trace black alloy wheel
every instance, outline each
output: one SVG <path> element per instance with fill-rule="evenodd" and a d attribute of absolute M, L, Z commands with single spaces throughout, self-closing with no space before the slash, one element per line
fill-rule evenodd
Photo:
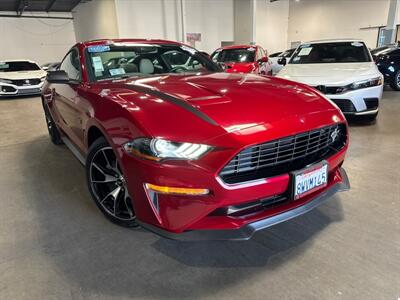
<path fill-rule="evenodd" d="M 99 138 L 90 147 L 86 163 L 86 167 L 87 179 L 89 190 L 96 204 L 106 217 L 114 223 L 127 227 L 133 227 L 137 226 L 136 217 L 132 203 L 132 199 L 128 193 L 127 184 L 114 152 L 112 148 L 104 138 Z"/>

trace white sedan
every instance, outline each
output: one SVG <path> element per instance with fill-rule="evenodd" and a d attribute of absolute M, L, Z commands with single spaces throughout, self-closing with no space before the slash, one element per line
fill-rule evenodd
<path fill-rule="evenodd" d="M 8 96 L 31 95 L 40 94 L 47 73 L 39 67 L 37 63 L 27 60 L 10 60 L 6 61 L 0 61 L 0 97 Z"/>
<path fill-rule="evenodd" d="M 345 115 L 360 118 L 368 121 L 372 121 L 376 118 L 379 108 L 379 102 L 382 96 L 383 86 L 383 76 L 379 71 L 373 60 L 372 56 L 363 41 L 357 40 L 324 40 L 322 41 L 314 41 L 301 44 L 288 61 L 286 67 L 281 70 L 277 76 L 283 78 L 304 83 L 314 87 L 335 103 L 342 111 Z M 279 63 L 286 64 L 285 59 L 281 59 Z"/>

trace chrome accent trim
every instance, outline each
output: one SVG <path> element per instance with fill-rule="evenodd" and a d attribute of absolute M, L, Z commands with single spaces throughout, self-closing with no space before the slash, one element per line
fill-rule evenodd
<path fill-rule="evenodd" d="M 377 109 L 364 111 L 359 112 L 355 112 L 351 114 L 358 116 L 361 115 L 365 115 L 374 114 L 378 113 L 379 109 L 378 107 Z"/>
<path fill-rule="evenodd" d="M 219 184 L 225 189 L 229 190 L 233 190 L 237 189 L 246 188 L 259 185 L 268 183 L 268 179 L 262 178 L 264 179 L 259 179 L 232 184 L 225 183 L 218 175 L 216 178 L 216 179 Z"/>
<path fill-rule="evenodd" d="M 84 157 L 71 141 L 65 136 L 61 136 L 61 138 L 64 143 L 67 147 L 73 154 L 84 167 L 86 163 L 86 159 Z"/>

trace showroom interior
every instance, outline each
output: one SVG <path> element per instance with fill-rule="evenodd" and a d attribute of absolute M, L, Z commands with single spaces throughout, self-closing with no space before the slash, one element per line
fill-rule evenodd
<path fill-rule="evenodd" d="M 0 245 L 0 299 L 344 299 L 400 299 L 400 0 L 1 0 L 0 5 Z"/>

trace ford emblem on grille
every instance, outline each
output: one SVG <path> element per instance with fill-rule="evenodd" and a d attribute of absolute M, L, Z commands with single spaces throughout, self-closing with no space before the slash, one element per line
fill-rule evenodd
<path fill-rule="evenodd" d="M 335 142 L 339 134 L 339 128 L 335 128 L 335 130 L 331 133 L 330 138 L 331 136 L 332 143 Z"/>

